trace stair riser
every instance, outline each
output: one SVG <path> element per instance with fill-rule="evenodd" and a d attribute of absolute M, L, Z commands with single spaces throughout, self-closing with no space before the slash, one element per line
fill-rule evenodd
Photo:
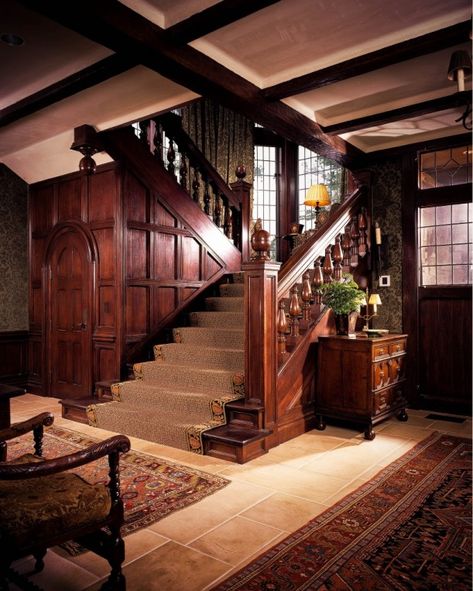
<path fill-rule="evenodd" d="M 159 363 L 183 365 L 187 365 L 200 368 L 210 368 L 231 371 L 243 371 L 244 365 L 244 350 L 230 350 L 192 346 L 188 346 L 181 344 L 166 344 L 164 345 L 156 345 L 154 348 L 155 361 Z"/>
<path fill-rule="evenodd" d="M 238 348 L 242 349 L 244 346 L 244 334 L 242 330 L 227 330 L 207 328 L 191 327 L 181 327 L 173 330 L 173 338 L 176 343 L 189 344 L 196 344 L 202 347 L 213 347 Z"/>
<path fill-rule="evenodd" d="M 243 311 L 243 304 L 244 306 L 243 298 L 237 297 L 223 297 L 219 298 L 207 298 L 205 301 L 205 307 L 207 311 L 237 312 L 240 313 Z"/>
<path fill-rule="evenodd" d="M 229 312 L 193 312 L 189 314 L 190 325 L 193 326 L 219 328 L 242 328 L 244 321 L 244 317 L 243 313 Z"/>

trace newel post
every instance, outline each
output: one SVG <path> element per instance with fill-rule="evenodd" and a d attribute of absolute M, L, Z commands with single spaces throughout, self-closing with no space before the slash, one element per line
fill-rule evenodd
<path fill-rule="evenodd" d="M 277 322 L 278 310 L 277 303 L 278 273 L 281 263 L 271 261 L 269 256 L 270 240 L 269 233 L 261 229 L 260 220 L 258 220 L 251 240 L 251 244 L 256 254 L 251 260 L 242 264 L 245 284 L 245 337 L 247 346 L 245 348 L 245 380 L 246 400 L 251 403 L 264 405 L 264 428 L 272 429 L 276 420 L 276 382 L 278 363 L 278 354 L 277 345 L 278 341 Z"/>
<path fill-rule="evenodd" d="M 229 184 L 240 204 L 241 226 L 239 230 L 240 238 L 238 246 L 241 248 L 243 262 L 249 261 L 250 253 L 250 242 L 249 229 L 251 220 L 250 201 L 250 196 L 252 185 L 243 179 L 246 175 L 246 170 L 243 165 L 239 165 L 235 172 L 238 180 Z"/>

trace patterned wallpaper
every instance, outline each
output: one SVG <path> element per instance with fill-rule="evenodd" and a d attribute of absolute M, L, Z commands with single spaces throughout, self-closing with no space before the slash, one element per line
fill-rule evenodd
<path fill-rule="evenodd" d="M 23 181 L 4 165 L 0 163 L 0 309 L 0 331 L 28 330 L 28 303 L 27 240 L 27 184 Z"/>
<path fill-rule="evenodd" d="M 373 223 L 378 221 L 382 234 L 382 265 L 379 275 L 390 275 L 390 287 L 378 287 L 378 274 L 373 274 L 373 286 L 380 295 L 382 305 L 378 307 L 378 316 L 372 319 L 372 326 L 376 328 L 386 328 L 393 332 L 402 332 L 402 240 L 401 199 L 402 195 L 401 184 L 401 159 L 393 159 L 372 167 Z"/>

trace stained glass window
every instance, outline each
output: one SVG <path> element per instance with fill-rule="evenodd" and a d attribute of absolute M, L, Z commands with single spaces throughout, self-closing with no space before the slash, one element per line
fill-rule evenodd
<path fill-rule="evenodd" d="M 418 185 L 420 189 L 427 189 L 450 186 L 471 182 L 471 164 L 472 146 L 470 145 L 437 151 L 421 153 L 419 161 L 419 174 Z"/>

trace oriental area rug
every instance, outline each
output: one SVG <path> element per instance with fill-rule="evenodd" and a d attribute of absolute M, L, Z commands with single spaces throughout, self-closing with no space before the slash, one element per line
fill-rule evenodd
<path fill-rule="evenodd" d="M 139 452 L 131 450 L 120 456 L 120 490 L 124 505 L 125 522 L 121 532 L 123 536 L 154 523 L 173 512 L 188 506 L 221 489 L 229 483 L 227 479 Z M 75 452 L 97 442 L 98 440 L 61 427 L 52 426 L 45 429 L 43 443 L 43 457 L 52 458 Z M 108 482 L 108 458 L 104 457 L 73 470 L 79 474 L 90 483 Z M 33 452 L 33 434 L 29 433 L 8 442 L 8 459 Z M 74 543 L 63 546 L 72 554 L 80 553 L 83 549 Z"/>
<path fill-rule="evenodd" d="M 434 433 L 406 454 L 383 470 L 373 479 L 317 517 L 219 585 L 212 591 L 301 591 L 305 590 L 340 591 L 471 591 L 471 440 Z"/>

